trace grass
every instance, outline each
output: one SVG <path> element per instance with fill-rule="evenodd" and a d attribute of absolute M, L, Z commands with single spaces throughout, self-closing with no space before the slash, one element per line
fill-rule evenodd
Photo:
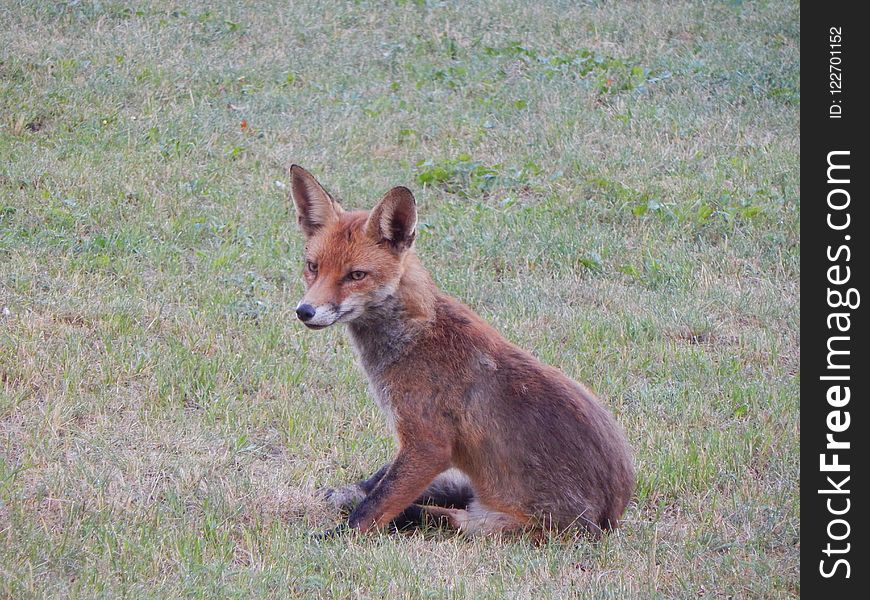
<path fill-rule="evenodd" d="M 385 2 L 225 3 L 2 0 L 0 15 L 0 597 L 567 597 L 794 597 L 799 591 L 799 5 L 795 2 Z M 308 534 L 336 522 L 316 490 L 369 474 L 390 457 L 394 447 L 341 330 L 310 333 L 296 324 L 292 310 L 300 295 L 300 244 L 288 203 L 284 167 L 292 161 L 305 165 L 352 207 L 368 207 L 392 184 L 414 187 L 421 211 L 418 251 L 442 288 L 465 301 L 515 341 L 599 392 L 623 424 L 636 453 L 639 487 L 621 530 L 600 542 L 554 540 L 538 546 L 522 541 L 457 538 L 443 532 L 314 540 Z"/>

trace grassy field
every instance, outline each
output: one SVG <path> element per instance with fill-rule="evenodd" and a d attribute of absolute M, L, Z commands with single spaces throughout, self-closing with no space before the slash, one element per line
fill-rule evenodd
<path fill-rule="evenodd" d="M 0 0 L 0 597 L 553 597 L 791 597 L 799 595 L 799 24 L 798 2 L 350 2 L 44 1 Z M 445 532 L 312 539 L 309 534 L 337 522 L 317 490 L 369 474 L 392 456 L 394 446 L 341 329 L 310 333 L 292 314 L 301 292 L 301 239 L 295 227 L 284 168 L 292 161 L 304 165 L 351 207 L 369 207 L 393 184 L 414 188 L 422 215 L 417 250 L 441 287 L 466 302 L 513 340 L 597 391 L 621 421 L 636 452 L 639 484 L 622 529 L 601 542 L 555 539 L 538 546 L 523 540 L 462 539 Z"/>

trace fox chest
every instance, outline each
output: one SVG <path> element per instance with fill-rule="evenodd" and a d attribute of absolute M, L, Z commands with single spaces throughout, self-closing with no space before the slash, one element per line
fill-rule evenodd
<path fill-rule="evenodd" d="M 350 327 L 352 345 L 360 365 L 368 380 L 370 393 L 384 415 L 389 429 L 393 435 L 397 436 L 397 414 L 393 384 L 396 380 L 395 366 L 406 349 L 407 343 L 406 337 L 401 327 L 391 327 L 384 325 L 376 332 L 360 328 Z"/>
<path fill-rule="evenodd" d="M 391 433 L 396 437 L 397 431 L 396 425 L 397 419 L 395 406 L 391 396 L 391 392 L 389 384 L 380 378 L 374 377 L 369 377 L 369 391 L 378 406 L 381 410 L 385 417 L 387 425 Z"/>

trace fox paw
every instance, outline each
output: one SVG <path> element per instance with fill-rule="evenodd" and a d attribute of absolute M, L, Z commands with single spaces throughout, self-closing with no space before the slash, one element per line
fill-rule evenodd
<path fill-rule="evenodd" d="M 325 489 L 324 493 L 325 499 L 336 509 L 342 512 L 349 512 L 366 497 L 364 490 L 357 484 L 353 484 L 342 487 Z"/>

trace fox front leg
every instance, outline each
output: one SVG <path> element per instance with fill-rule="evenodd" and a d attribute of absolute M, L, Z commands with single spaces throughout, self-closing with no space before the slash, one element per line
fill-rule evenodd
<path fill-rule="evenodd" d="M 371 528 L 384 526 L 412 504 L 424 491 L 434 478 L 449 466 L 449 450 L 426 448 L 403 448 L 380 480 L 351 514 L 349 520 L 349 526 L 364 532 Z"/>
<path fill-rule="evenodd" d="M 365 498 L 375 487 L 380 481 L 389 468 L 392 463 L 387 463 L 370 477 L 361 481 L 338 488 L 325 490 L 325 496 L 328 502 L 336 509 L 345 513 L 349 512 Z"/>

